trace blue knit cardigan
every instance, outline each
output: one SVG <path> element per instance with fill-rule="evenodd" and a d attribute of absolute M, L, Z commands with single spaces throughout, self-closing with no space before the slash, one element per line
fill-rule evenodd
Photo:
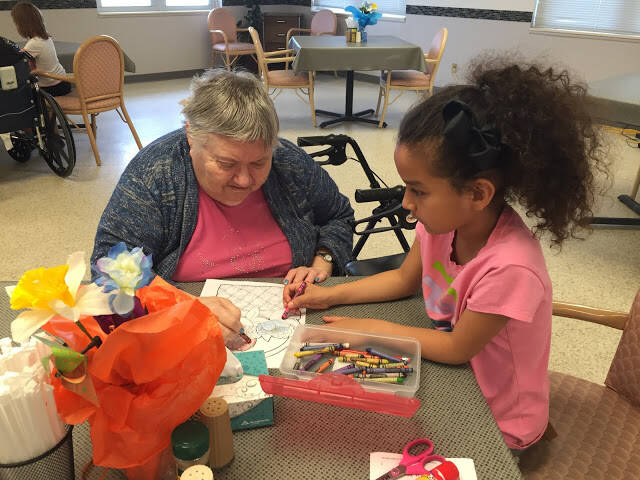
<path fill-rule="evenodd" d="M 97 231 L 91 261 L 92 265 L 101 257 L 106 256 L 110 248 L 123 240 L 129 248 L 142 247 L 146 254 L 152 253 L 155 272 L 169 281 L 194 232 L 198 215 L 198 185 L 192 165 L 185 129 L 182 128 L 159 138 L 139 152 L 131 161 L 123 173 L 102 215 Z M 324 247 L 332 252 L 334 259 L 334 274 L 344 274 L 344 266 L 351 258 L 353 236 L 349 221 L 354 219 L 354 213 L 347 198 L 341 194 L 333 180 L 308 154 L 287 140 L 280 139 L 281 145 L 274 150 L 271 171 L 263 187 L 265 198 L 277 223 L 281 228 L 291 247 L 293 267 L 310 265 L 318 248 Z M 211 239 L 214 243 L 217 235 L 212 231 Z"/>

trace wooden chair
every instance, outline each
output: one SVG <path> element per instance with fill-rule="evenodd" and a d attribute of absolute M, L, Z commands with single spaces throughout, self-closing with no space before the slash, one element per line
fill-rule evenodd
<path fill-rule="evenodd" d="M 57 102 L 67 117 L 68 121 L 77 129 L 88 134 L 97 166 L 102 164 L 96 142 L 97 131 L 96 118 L 99 113 L 115 110 L 123 121 L 128 125 L 139 149 L 143 148 L 139 137 L 125 107 L 123 94 L 124 76 L 124 58 L 123 53 L 118 43 L 114 38 L 104 35 L 98 35 L 90 38 L 80 45 L 74 56 L 73 63 L 73 74 L 68 76 L 58 76 L 38 71 L 38 75 L 70 82 L 76 86 L 68 95 L 55 97 Z M 84 125 L 75 124 L 67 115 L 79 115 L 83 117 Z"/>
<path fill-rule="evenodd" d="M 379 95 L 375 114 L 377 117 L 380 107 L 381 99 L 384 95 L 384 104 L 378 127 L 382 129 L 388 106 L 388 105 L 393 104 L 405 91 L 410 90 L 418 92 L 423 91 L 432 94 L 435 79 L 448 37 L 448 30 L 444 27 L 434 36 L 428 52 L 424 54 L 425 61 L 427 65 L 427 73 L 410 70 L 401 70 L 382 72 L 380 78 Z M 391 90 L 399 90 L 398 95 L 389 103 L 389 97 Z"/>
<path fill-rule="evenodd" d="M 337 30 L 337 18 L 334 12 L 330 10 L 320 10 L 313 16 L 310 28 L 292 28 L 288 30 L 286 38 L 285 48 L 288 48 L 290 39 L 293 34 L 300 33 L 308 33 L 312 36 L 327 35 L 335 35 Z M 337 72 L 334 71 L 334 75 L 337 79 Z M 288 64 L 286 64 L 284 68 L 288 68 Z"/>
<path fill-rule="evenodd" d="M 242 31 L 248 31 L 248 28 L 237 28 L 235 18 L 228 9 L 221 7 L 212 10 L 208 16 L 208 26 L 211 38 L 212 45 L 211 66 L 215 67 L 216 56 L 222 53 L 225 66 L 229 72 L 240 56 L 245 55 L 250 55 L 253 60 L 257 63 L 256 56 L 256 49 L 251 43 L 237 42 L 237 32 Z"/>
<path fill-rule="evenodd" d="M 525 451 L 520 458 L 520 468 L 527 480 L 560 480 L 640 478 L 640 291 L 638 291 L 629 314 L 614 312 L 563 303 L 554 302 L 553 315 L 575 318 L 624 330 L 603 386 L 557 372 L 550 372 L 550 423 L 554 426 L 546 432 L 554 432 Z"/>
<path fill-rule="evenodd" d="M 282 50 L 271 52 L 264 52 L 258 33 L 252 26 L 248 29 L 255 46 L 258 60 L 259 72 L 264 82 L 266 91 L 270 95 L 276 94 L 273 96 L 274 101 L 283 89 L 294 89 L 297 95 L 306 103 L 310 104 L 313 125 L 316 126 L 316 119 L 314 103 L 314 85 L 312 72 L 308 72 L 297 74 L 290 70 L 277 70 L 269 71 L 268 65 L 275 63 L 292 62 L 295 57 L 295 51 L 291 49 Z M 308 100 L 302 96 L 301 92 L 308 96 Z"/>

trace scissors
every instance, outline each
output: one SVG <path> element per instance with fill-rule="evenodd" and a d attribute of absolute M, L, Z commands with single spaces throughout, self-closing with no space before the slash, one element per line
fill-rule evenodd
<path fill-rule="evenodd" d="M 445 462 L 446 460 L 441 456 L 432 454 L 434 448 L 432 442 L 426 438 L 421 438 L 413 441 L 406 445 L 403 451 L 402 459 L 398 465 L 375 480 L 386 480 L 399 478 L 408 475 L 423 475 L 430 472 L 423 467 L 430 462 L 434 461 Z M 419 445 L 425 447 L 421 452 L 415 455 L 410 453 L 410 449 Z"/>

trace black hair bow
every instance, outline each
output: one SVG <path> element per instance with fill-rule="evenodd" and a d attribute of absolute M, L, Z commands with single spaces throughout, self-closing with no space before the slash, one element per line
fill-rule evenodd
<path fill-rule="evenodd" d="M 503 144 L 500 143 L 500 132 L 494 127 L 487 126 L 479 128 L 474 114 L 470 107 L 465 103 L 459 100 L 450 100 L 443 109 L 444 125 L 444 137 L 450 145 L 467 156 L 471 163 L 472 174 L 487 170 L 500 167 L 502 163 L 502 150 Z"/>

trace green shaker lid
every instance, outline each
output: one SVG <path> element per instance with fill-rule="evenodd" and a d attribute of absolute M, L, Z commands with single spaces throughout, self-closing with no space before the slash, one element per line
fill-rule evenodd
<path fill-rule="evenodd" d="M 209 448 L 209 431 L 206 425 L 200 422 L 192 420 L 189 420 L 175 427 L 171 435 L 171 440 L 173 452 L 175 457 L 181 460 L 195 460 L 203 456 Z"/>

